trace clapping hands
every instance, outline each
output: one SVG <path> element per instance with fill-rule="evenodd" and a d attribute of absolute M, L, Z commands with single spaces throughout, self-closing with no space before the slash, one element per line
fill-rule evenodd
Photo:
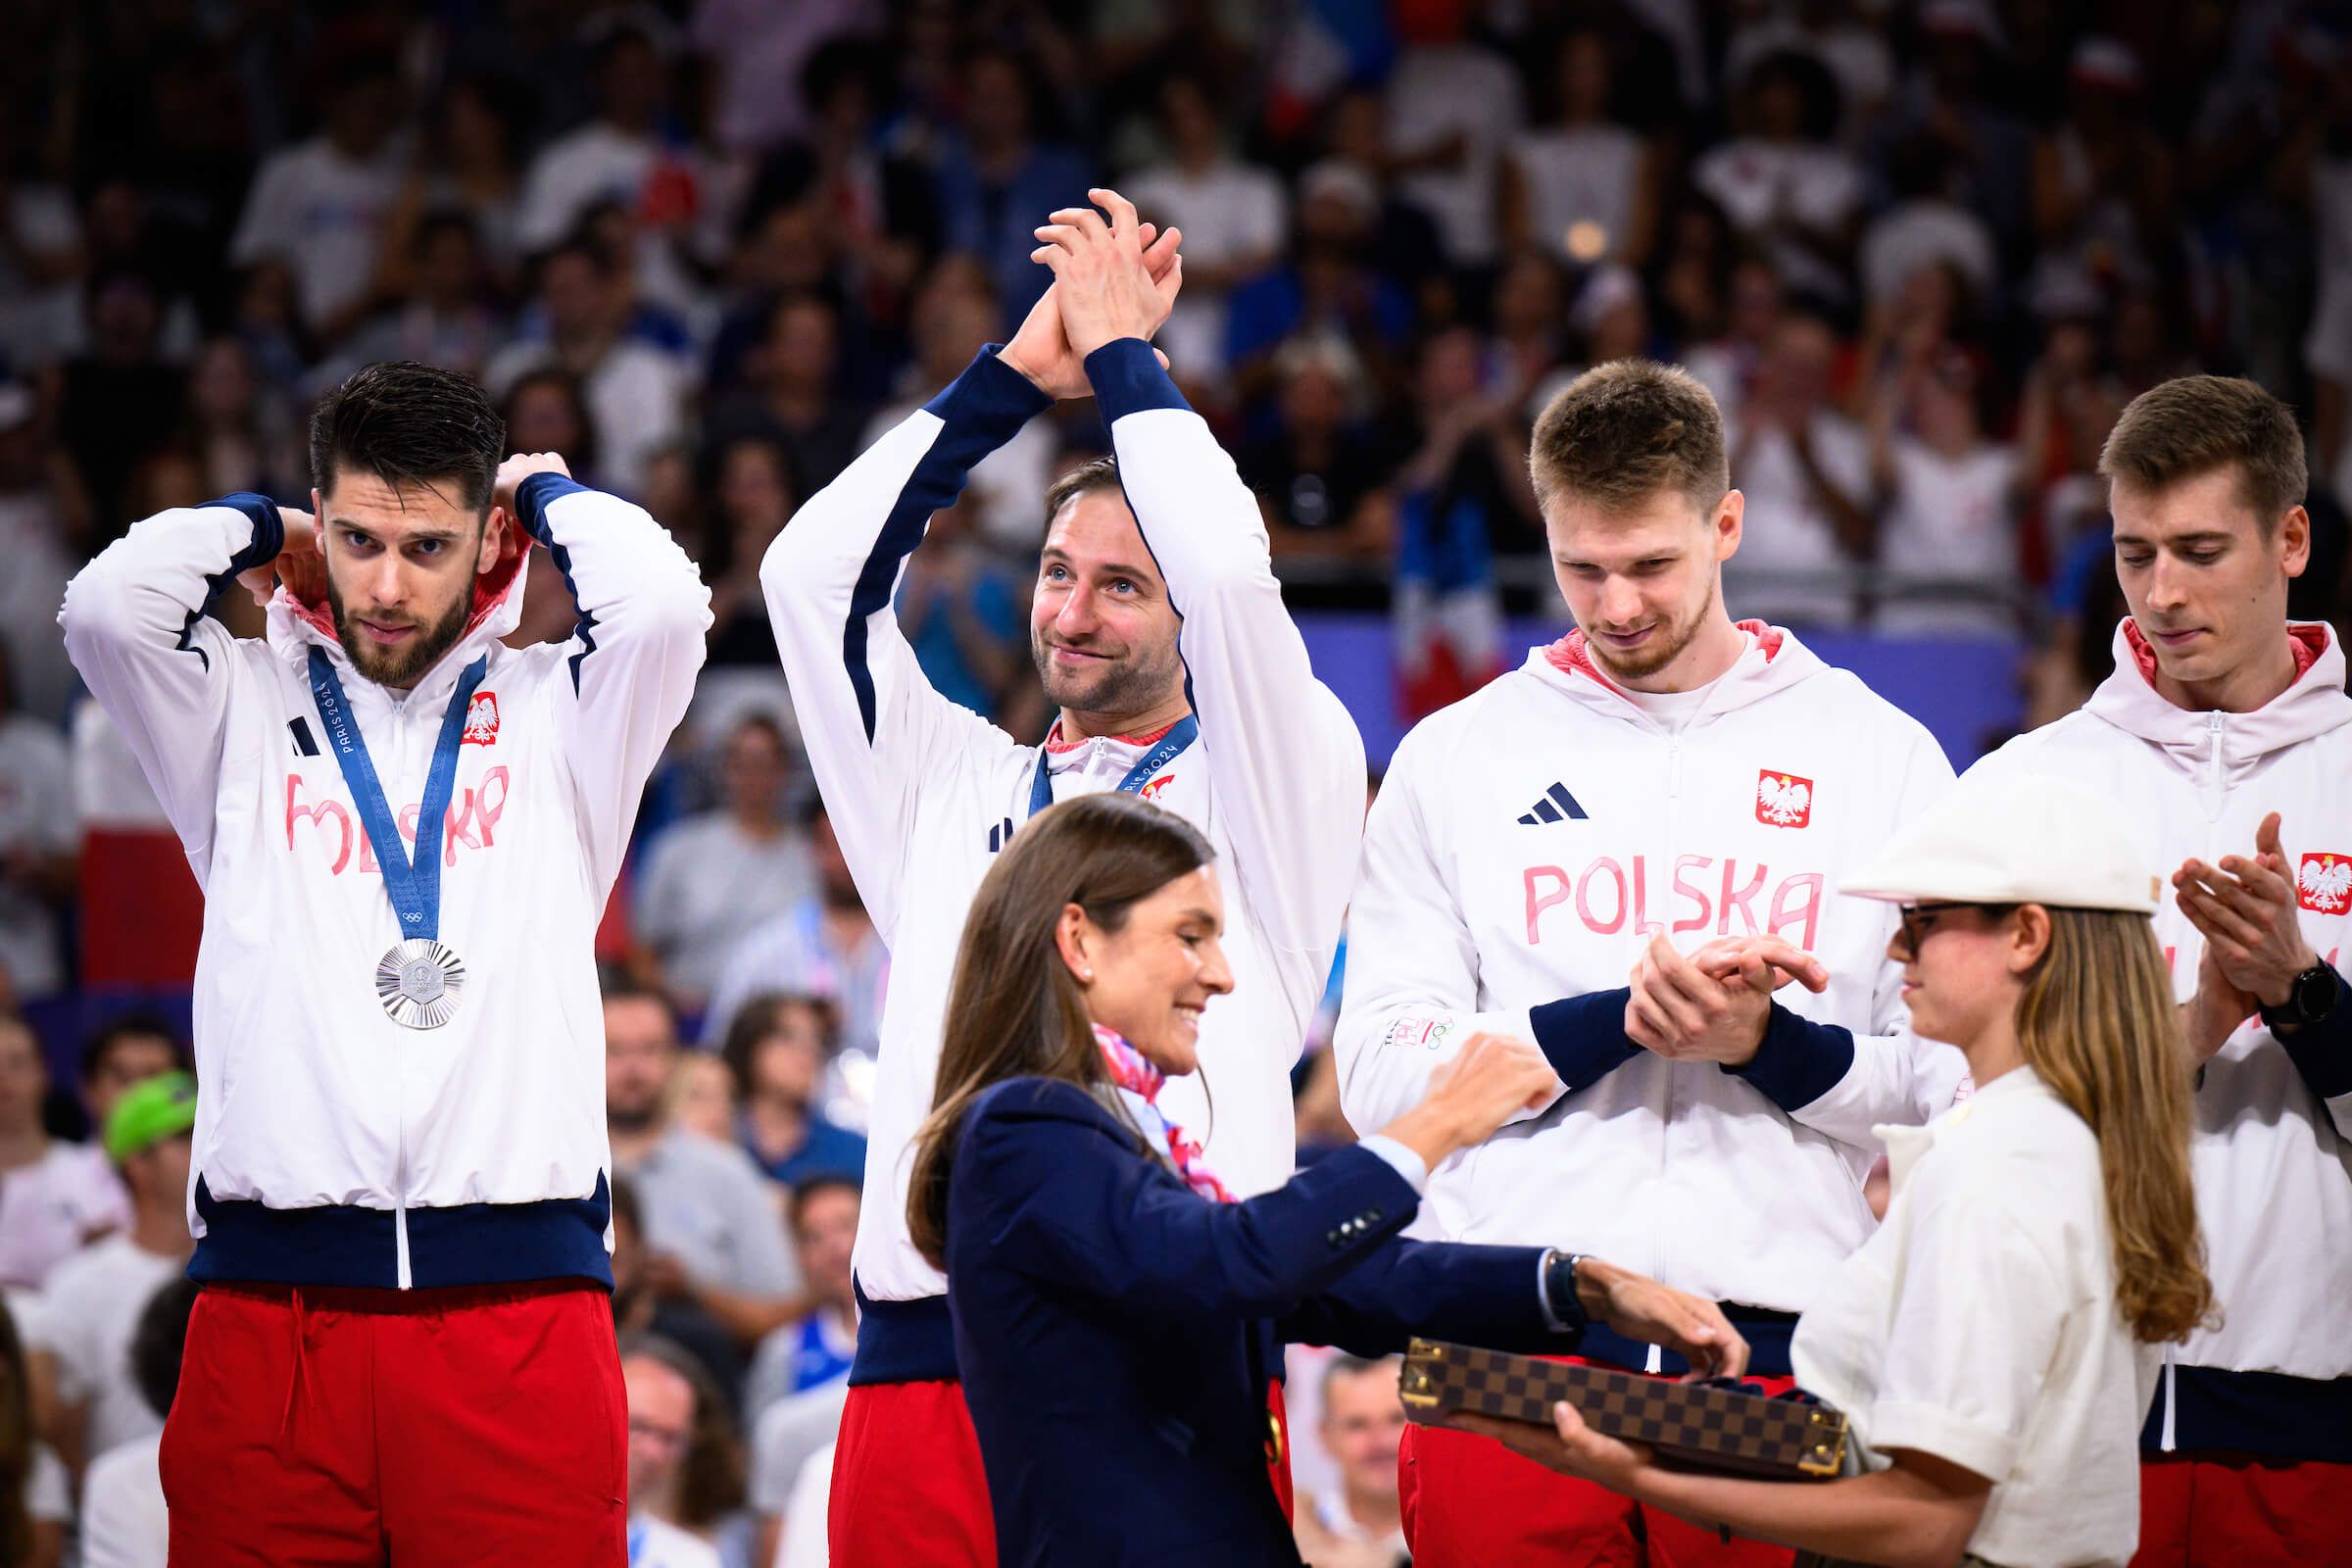
<path fill-rule="evenodd" d="M 1766 935 L 1717 939 L 1685 956 L 1662 934 L 1655 936 L 1630 973 L 1625 1030 L 1634 1043 L 1672 1060 L 1712 1060 L 1731 1067 L 1751 1060 L 1762 1042 L 1775 991 L 1792 979 L 1819 994 L 1830 984 L 1828 970 L 1817 958 L 1778 937 Z"/>
<path fill-rule="evenodd" d="M 1031 258 L 1052 269 L 1055 278 L 998 357 L 1055 399 L 1085 396 L 1090 390 L 1083 360 L 1096 349 L 1123 337 L 1151 338 L 1166 318 L 1181 287 L 1181 231 L 1139 221 L 1133 205 L 1113 191 L 1098 188 L 1088 194 L 1102 210 L 1089 207 L 1058 210 L 1035 231 L 1041 243 Z"/>

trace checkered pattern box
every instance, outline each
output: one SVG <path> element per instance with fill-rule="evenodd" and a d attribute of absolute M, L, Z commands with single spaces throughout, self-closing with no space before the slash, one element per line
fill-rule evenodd
<path fill-rule="evenodd" d="M 1784 1479 L 1821 1478 L 1838 1475 L 1844 1458 L 1846 1424 L 1844 1414 L 1817 1402 L 1759 1395 L 1737 1387 L 1679 1381 L 1418 1339 L 1412 1341 L 1401 1376 L 1401 1395 L 1411 1418 L 1426 1423 L 1455 1409 L 1549 1427 L 1551 1405 L 1565 1399 L 1596 1432 L 1652 1447 L 1662 1458 L 1696 1468 Z"/>

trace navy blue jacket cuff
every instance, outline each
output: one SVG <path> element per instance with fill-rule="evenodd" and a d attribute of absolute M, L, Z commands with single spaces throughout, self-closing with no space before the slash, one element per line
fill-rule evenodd
<path fill-rule="evenodd" d="M 1119 418 L 1132 413 L 1157 409 L 1190 409 L 1149 343 L 1141 338 L 1121 338 L 1104 345 L 1087 356 L 1084 364 L 1106 430 Z"/>
<path fill-rule="evenodd" d="M 1029 419 L 1051 408 L 1054 400 L 1000 358 L 1001 344 L 985 344 L 963 371 L 923 406 L 946 423 L 986 434 L 990 452 L 1011 438 Z"/>
<path fill-rule="evenodd" d="M 224 575 L 230 577 L 255 567 L 272 563 L 283 550 L 284 536 L 283 520 L 276 504 L 269 498 L 253 492 L 236 492 L 223 497 L 214 505 L 230 507 L 243 513 L 253 523 L 253 539 L 245 548 L 234 555 Z"/>
<path fill-rule="evenodd" d="M 527 476 L 516 486 L 516 505 L 519 522 L 532 537 L 552 549 L 556 543 L 545 519 L 545 509 L 557 499 L 585 491 L 589 488 L 564 474 L 542 470 Z"/>
<path fill-rule="evenodd" d="M 2352 992 L 2347 992 L 2342 972 L 2338 971 L 2338 1001 L 2332 1011 L 2325 1018 L 2278 1039 L 2305 1083 L 2319 1099 L 2328 1100 L 2352 1092 Z"/>
<path fill-rule="evenodd" d="M 1642 1050 L 1625 1034 L 1623 1021 L 1631 991 L 1626 987 L 1558 1000 L 1532 1007 L 1530 1015 L 1538 1046 L 1571 1094 L 1589 1088 L 1614 1069 L 1640 1054 Z"/>
<path fill-rule="evenodd" d="M 1785 1112 L 1792 1112 L 1820 1098 L 1844 1077 L 1852 1066 L 1856 1050 L 1852 1033 L 1842 1027 L 1816 1023 L 1776 1003 L 1772 1004 L 1762 1044 L 1747 1063 L 1724 1069 L 1746 1080 Z"/>

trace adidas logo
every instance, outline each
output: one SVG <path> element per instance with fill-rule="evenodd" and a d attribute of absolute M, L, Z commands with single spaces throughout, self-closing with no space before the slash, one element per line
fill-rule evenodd
<path fill-rule="evenodd" d="M 1516 819 L 1524 825 L 1542 825 L 1567 819 L 1579 820 L 1588 819 L 1588 813 L 1561 783 L 1553 782 L 1544 796 L 1538 799 L 1531 810 Z"/>
<path fill-rule="evenodd" d="M 1014 824 L 1009 817 L 1004 817 L 999 824 L 991 827 L 988 833 L 988 850 L 991 855 L 996 854 L 1008 845 L 1014 831 Z"/>

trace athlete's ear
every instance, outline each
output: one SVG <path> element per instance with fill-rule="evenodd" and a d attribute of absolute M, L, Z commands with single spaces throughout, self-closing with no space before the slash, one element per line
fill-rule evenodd
<path fill-rule="evenodd" d="M 2302 505 L 2289 508 L 2280 520 L 2275 533 L 2280 548 L 2280 563 L 2284 575 L 2289 578 L 2300 577 L 2309 564 L 2313 529 L 2309 514 Z"/>
<path fill-rule="evenodd" d="M 503 506 L 493 505 L 487 517 L 481 547 L 477 554 L 476 575 L 487 575 L 506 558 L 508 537 L 514 532 L 513 519 Z"/>
<path fill-rule="evenodd" d="M 1744 496 L 1739 489 L 1728 490 L 1715 509 L 1711 522 L 1715 545 L 1715 559 L 1719 562 L 1728 561 L 1736 554 L 1742 536 L 1744 509 Z"/>

